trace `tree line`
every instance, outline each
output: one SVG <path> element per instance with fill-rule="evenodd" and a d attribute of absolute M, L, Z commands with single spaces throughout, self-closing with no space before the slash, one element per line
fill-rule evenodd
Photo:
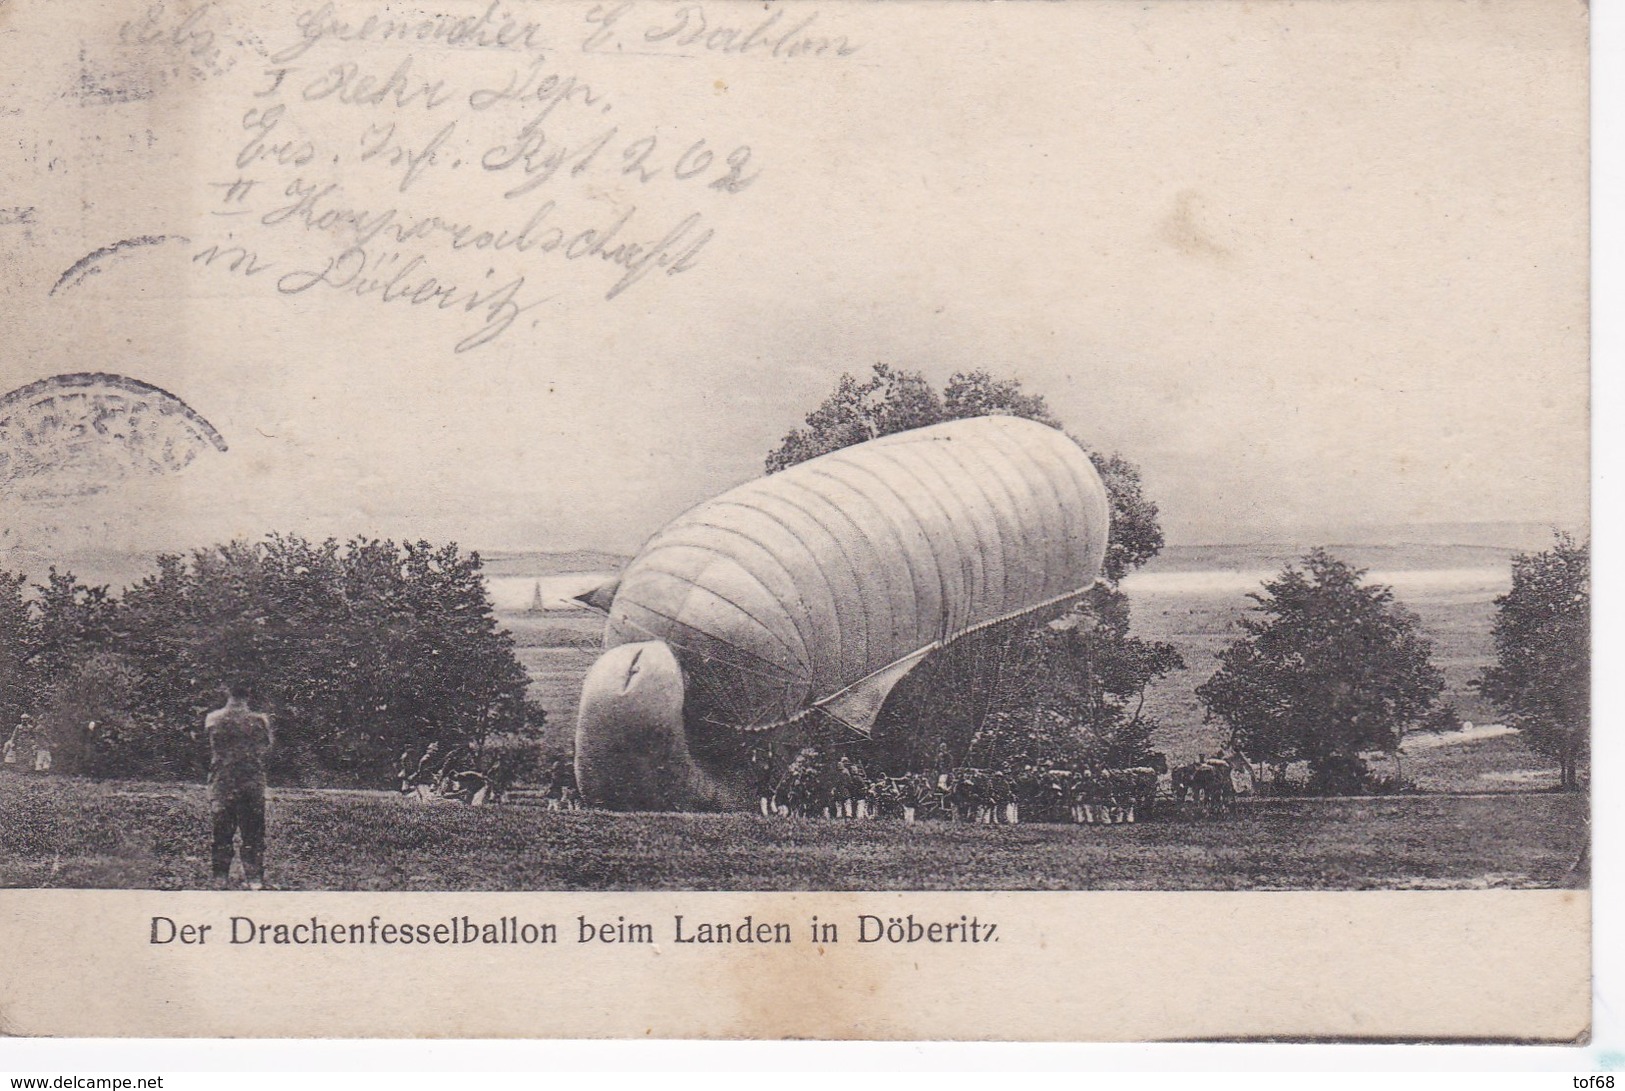
<path fill-rule="evenodd" d="M 366 539 L 310 541 L 293 534 L 157 557 L 155 569 L 117 595 L 52 568 L 38 585 L 20 573 L 0 572 L 0 723 L 9 727 L 28 715 L 65 771 L 96 775 L 201 776 L 208 756 L 194 734 L 228 678 L 245 678 L 279 728 L 272 775 L 292 783 L 380 783 L 404 749 L 500 746 L 533 758 L 546 712 L 526 698 L 527 675 L 495 615 L 478 556 L 451 545 Z M 882 770 L 1140 765 L 1162 726 L 1145 706 L 1149 687 L 1186 664 L 1174 645 L 1136 636 L 1123 579 L 1159 554 L 1164 543 L 1158 512 L 1133 462 L 1080 441 L 1106 485 L 1113 516 L 1102 580 L 1075 603 L 981 629 L 933 653 L 896 686 L 876 722 L 866 759 Z M 1365 572 L 1318 548 L 1262 585 L 1213 674 L 1194 691 L 1208 714 L 1226 725 L 1226 743 L 1283 777 L 1289 763 L 1307 763 L 1312 791 L 1343 794 L 1373 787 L 1360 753 L 1396 750 L 1406 732 L 1458 724 L 1420 619 Z M 1495 663 L 1473 683 L 1537 749 L 1559 763 L 1562 787 L 1575 788 L 1589 749 L 1589 545 L 1560 534 L 1550 549 L 1513 558 L 1511 591 L 1495 600 Z M 855 443 L 956 418 L 1007 413 L 1063 429 L 1043 396 L 981 370 L 954 374 L 940 391 L 918 373 L 879 364 L 865 380 L 850 375 L 766 457 L 768 473 Z"/>
<path fill-rule="evenodd" d="M 29 716 L 63 770 L 91 775 L 201 776 L 209 757 L 195 736 L 207 710 L 220 704 L 222 684 L 235 677 L 251 684 L 257 706 L 274 714 L 278 735 L 271 775 L 291 783 L 378 783 L 403 749 L 437 741 L 444 747 L 480 748 L 496 736 L 538 736 L 545 713 L 525 698 L 528 680 L 509 633 L 498 627 L 477 553 L 462 553 L 457 546 L 369 539 L 310 541 L 296 535 L 273 534 L 260 541 L 239 541 L 157 558 L 155 569 L 117 595 L 54 569 L 33 588 L 22 574 L 0 572 L 0 721 L 10 726 Z"/>

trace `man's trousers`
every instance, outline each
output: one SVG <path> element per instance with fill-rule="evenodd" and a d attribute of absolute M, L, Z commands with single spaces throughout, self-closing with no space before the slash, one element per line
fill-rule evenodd
<path fill-rule="evenodd" d="M 210 791 L 210 805 L 213 833 L 212 868 L 214 880 L 223 882 L 228 876 L 234 851 L 234 835 L 241 834 L 241 852 L 245 881 L 262 881 L 265 821 L 264 787 L 256 786 L 231 792 Z"/>

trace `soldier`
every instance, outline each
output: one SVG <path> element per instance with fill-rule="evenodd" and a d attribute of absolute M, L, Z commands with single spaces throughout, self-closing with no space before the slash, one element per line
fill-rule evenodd
<path fill-rule="evenodd" d="M 438 741 L 430 741 L 420 758 L 411 778 L 412 785 L 416 788 L 426 785 L 432 784 L 436 776 L 437 764 L 440 760 L 440 746 Z"/>
<path fill-rule="evenodd" d="M 503 801 L 508 786 L 506 768 L 501 758 L 497 757 L 492 762 L 485 774 L 488 786 L 488 790 L 485 802 L 491 805 L 500 805 Z"/>
<path fill-rule="evenodd" d="M 466 747 L 461 743 L 455 743 L 445 752 L 443 761 L 435 777 L 435 791 L 437 795 L 451 794 L 455 791 L 453 784 L 457 777 L 459 764 L 463 764 Z"/>
<path fill-rule="evenodd" d="M 408 745 L 400 754 L 397 764 L 396 777 L 398 784 L 398 790 L 401 795 L 409 794 L 414 789 L 414 772 L 415 764 L 411 758 L 412 748 Z"/>
<path fill-rule="evenodd" d="M 8 764 L 16 763 L 18 752 L 27 760 L 31 759 L 33 771 L 37 773 L 50 772 L 52 761 L 49 739 L 28 714 L 23 714 L 9 744 Z"/>
<path fill-rule="evenodd" d="M 750 754 L 750 772 L 752 787 L 762 816 L 771 817 L 773 812 L 772 799 L 775 780 L 772 750 L 770 745 L 752 747 Z"/>
<path fill-rule="evenodd" d="M 240 832 L 243 873 L 248 890 L 263 889 L 263 860 L 265 829 L 265 757 L 275 741 L 269 717 L 248 707 L 249 688 L 238 680 L 228 685 L 228 700 L 225 706 L 209 713 L 204 721 L 211 751 L 209 798 L 212 825 L 212 878 L 217 889 L 226 887 L 234 850 L 234 836 Z"/>

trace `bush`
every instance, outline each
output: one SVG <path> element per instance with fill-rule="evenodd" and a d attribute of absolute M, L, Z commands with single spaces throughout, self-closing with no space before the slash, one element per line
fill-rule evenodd
<path fill-rule="evenodd" d="M 499 760 L 503 771 L 503 780 L 510 785 L 534 785 L 539 783 L 548 764 L 539 740 L 517 735 L 503 735 L 488 739 L 480 755 L 479 767 L 488 770 Z"/>
<path fill-rule="evenodd" d="M 1321 759 L 1312 767 L 1307 786 L 1308 793 L 1318 795 L 1364 795 L 1371 780 L 1371 772 L 1364 759 L 1351 755 L 1331 755 Z"/>
<path fill-rule="evenodd" d="M 52 689 L 42 718 L 51 742 L 54 762 L 65 772 L 96 776 L 105 775 L 136 763 L 135 756 L 142 733 L 134 715 L 140 678 L 123 657 L 107 652 L 97 652 L 75 667 Z"/>

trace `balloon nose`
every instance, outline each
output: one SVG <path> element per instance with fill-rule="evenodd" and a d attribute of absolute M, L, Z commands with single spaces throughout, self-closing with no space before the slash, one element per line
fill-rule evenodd
<path fill-rule="evenodd" d="M 586 802 L 615 810 L 685 810 L 704 805 L 703 776 L 689 751 L 683 721 L 684 684 L 681 669 L 670 647 L 660 640 L 616 646 L 602 655 L 585 676 L 576 732 L 577 780 Z"/>

